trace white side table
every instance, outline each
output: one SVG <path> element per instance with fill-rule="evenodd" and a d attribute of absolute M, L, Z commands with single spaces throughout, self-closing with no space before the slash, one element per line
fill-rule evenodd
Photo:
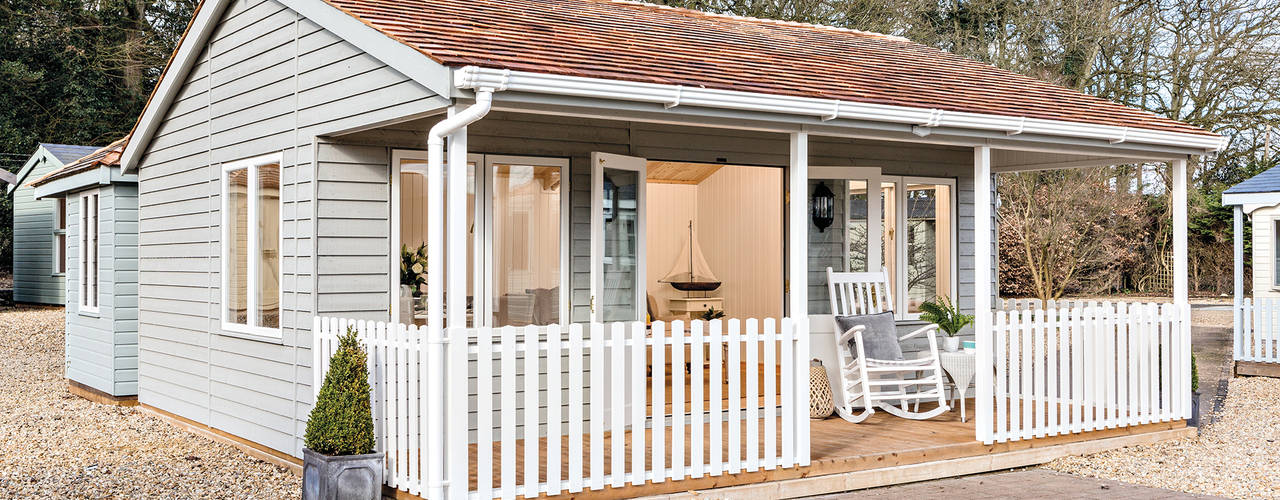
<path fill-rule="evenodd" d="M 966 422 L 966 397 L 967 389 L 973 379 L 976 369 L 976 353 L 958 352 L 940 352 L 939 355 L 941 367 L 953 381 L 960 400 L 962 422 Z"/>

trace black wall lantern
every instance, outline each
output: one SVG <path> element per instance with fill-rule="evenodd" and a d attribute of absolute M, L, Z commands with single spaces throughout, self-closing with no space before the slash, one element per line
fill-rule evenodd
<path fill-rule="evenodd" d="M 825 184 L 825 182 L 820 182 L 815 189 L 810 201 L 810 210 L 812 221 L 821 233 L 834 222 L 835 210 L 835 198 L 834 194 Z"/>

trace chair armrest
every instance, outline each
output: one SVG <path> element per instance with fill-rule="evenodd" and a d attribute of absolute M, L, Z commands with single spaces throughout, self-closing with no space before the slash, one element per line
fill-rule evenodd
<path fill-rule="evenodd" d="M 899 341 L 906 340 L 919 336 L 919 335 L 927 333 L 931 336 L 935 335 L 939 327 L 935 324 L 930 324 L 900 337 L 899 336 Z"/>
<path fill-rule="evenodd" d="M 841 334 L 839 337 L 838 343 L 843 344 L 848 342 L 856 336 L 860 336 L 862 332 L 866 329 L 865 325 L 857 325 Z"/>

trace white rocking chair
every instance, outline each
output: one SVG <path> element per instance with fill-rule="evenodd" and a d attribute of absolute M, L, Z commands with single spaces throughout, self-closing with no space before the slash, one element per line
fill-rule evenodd
<path fill-rule="evenodd" d="M 936 337 L 937 325 L 929 325 L 897 338 L 899 342 L 925 334 L 929 342 L 929 353 L 922 358 L 907 360 L 892 360 L 870 359 L 866 357 L 862 336 L 866 327 L 860 325 L 843 332 L 836 323 L 837 355 L 843 404 L 837 404 L 836 412 L 845 420 L 855 423 L 865 420 L 878 408 L 898 417 L 917 420 L 932 418 L 949 410 L 943 385 L 943 372 L 940 365 Z M 837 273 L 827 267 L 829 293 L 832 315 L 839 316 L 876 314 L 894 310 L 886 271 Z M 919 402 L 923 400 L 936 400 L 938 407 L 931 410 L 919 413 Z M 854 411 L 855 403 L 860 400 L 863 410 L 859 413 Z M 908 402 L 915 402 L 915 411 L 908 410 Z M 915 392 L 907 392 L 907 386 L 916 386 Z"/>

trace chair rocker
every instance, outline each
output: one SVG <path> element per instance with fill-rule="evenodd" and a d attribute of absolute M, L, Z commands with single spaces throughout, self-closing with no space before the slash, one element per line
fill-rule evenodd
<path fill-rule="evenodd" d="M 840 379 L 839 383 L 843 401 L 837 400 L 836 411 L 842 418 L 853 423 L 863 422 L 878 408 L 898 417 L 916 420 L 928 419 L 949 411 L 943 384 L 943 371 L 940 365 L 936 335 L 937 325 L 929 325 L 897 338 L 896 331 L 889 332 L 899 342 L 923 335 L 929 340 L 929 350 L 926 356 L 913 360 L 867 358 L 864 336 L 882 332 L 869 332 L 866 325 L 856 325 L 846 330 L 840 327 L 839 316 L 864 316 L 892 312 L 893 306 L 886 272 L 835 272 L 828 266 L 827 271 L 830 304 L 836 333 Z M 919 412 L 919 401 L 936 401 L 938 406 L 932 410 Z M 915 402 L 915 411 L 907 409 L 910 402 Z M 860 399 L 862 412 L 854 410 Z"/>

